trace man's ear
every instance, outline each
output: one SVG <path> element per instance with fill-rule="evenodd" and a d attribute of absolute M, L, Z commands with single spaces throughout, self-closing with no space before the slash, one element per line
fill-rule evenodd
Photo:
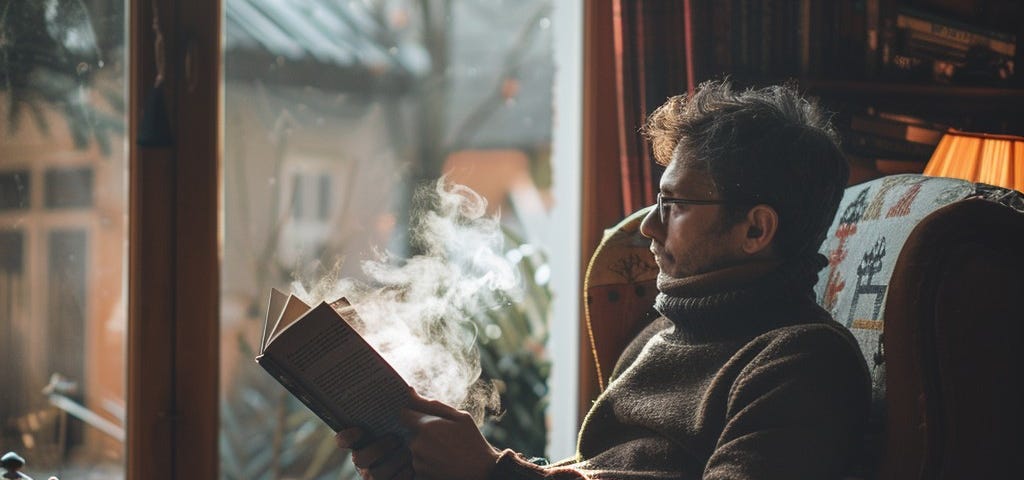
<path fill-rule="evenodd" d="M 741 246 L 745 253 L 752 255 L 770 251 L 770 247 L 778 229 L 779 218 L 777 212 L 770 206 L 763 204 L 759 204 L 749 210 L 746 217 L 746 236 L 743 240 Z"/>

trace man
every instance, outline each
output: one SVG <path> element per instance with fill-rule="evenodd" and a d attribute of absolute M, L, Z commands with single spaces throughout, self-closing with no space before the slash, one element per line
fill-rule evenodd
<path fill-rule="evenodd" d="M 673 97 L 651 115 L 645 128 L 657 162 L 667 167 L 660 181 L 657 207 L 648 214 L 641 225 L 659 267 L 657 309 L 662 315 L 629 345 L 620 358 L 608 386 L 589 411 L 580 434 L 576 456 L 555 466 L 537 466 L 513 451 L 499 451 L 487 443 L 467 415 L 447 405 L 417 397 L 402 419 L 412 433 L 406 449 L 398 440 L 379 439 L 366 443 L 357 428 L 338 433 L 339 445 L 353 449 L 353 460 L 366 478 L 494 479 L 663 479 L 840 479 L 858 453 L 870 395 L 867 368 L 852 336 L 815 303 L 812 288 L 826 259 L 817 253 L 840 201 L 849 171 L 825 114 L 789 86 L 737 92 L 726 82 L 703 83 L 691 98 Z"/>

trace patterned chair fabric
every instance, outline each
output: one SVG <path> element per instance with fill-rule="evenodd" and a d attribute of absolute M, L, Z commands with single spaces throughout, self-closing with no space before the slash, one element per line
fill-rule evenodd
<path fill-rule="evenodd" d="M 640 233 L 640 224 L 653 205 L 633 213 L 618 224 L 605 230 L 602 241 L 591 258 L 584 280 L 584 289 L 586 296 L 584 311 L 588 335 L 594 356 L 598 383 L 603 390 L 619 355 L 633 337 L 658 315 L 653 308 L 654 300 L 657 293 L 656 282 L 658 268 L 649 249 L 651 241 Z"/>
<path fill-rule="evenodd" d="M 926 177 L 915 175 L 894 175 L 848 188 L 839 207 L 837 215 L 820 250 L 830 261 L 815 288 L 818 303 L 831 313 L 835 319 L 849 328 L 857 339 L 868 362 L 880 366 L 882 361 L 881 338 L 885 296 L 897 257 L 908 236 L 921 220 L 939 208 L 974 195 L 975 189 L 972 183 L 954 179 Z M 884 371 L 876 368 L 872 377 L 884 380 Z"/>
<path fill-rule="evenodd" d="M 819 276 L 815 291 L 818 303 L 849 329 L 857 340 L 871 372 L 873 392 L 872 410 L 864 460 L 859 467 L 860 475 L 873 476 L 882 455 L 885 415 L 885 359 L 883 341 L 883 325 L 886 297 L 897 258 L 907 238 L 920 221 L 940 208 L 973 195 L 975 189 L 972 183 L 960 180 L 909 175 L 898 175 L 885 177 L 848 188 L 840 205 L 836 217 L 820 250 L 829 260 L 829 265 Z"/>
<path fill-rule="evenodd" d="M 863 476 L 898 479 L 966 478 L 1007 478 L 1007 472 L 1024 472 L 1021 456 L 1024 396 L 1017 355 L 1024 319 L 1017 298 L 1024 293 L 1024 241 L 1024 199 L 1019 192 L 959 180 L 915 175 L 895 175 L 848 187 L 820 252 L 830 259 L 815 288 L 818 302 L 856 336 L 872 374 L 875 401 L 872 416 L 871 451 L 865 452 Z M 585 283 L 590 341 L 604 381 L 626 342 L 656 315 L 651 308 L 657 270 L 648 250 L 649 242 L 638 231 L 646 208 L 609 229 L 590 262 Z"/>

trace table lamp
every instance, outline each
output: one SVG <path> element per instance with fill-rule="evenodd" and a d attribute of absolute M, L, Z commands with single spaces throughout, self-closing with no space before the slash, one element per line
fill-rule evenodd
<path fill-rule="evenodd" d="M 924 171 L 924 175 L 956 178 L 993 185 L 1024 192 L 1024 137 L 1018 136 L 963 132 L 956 130 L 950 130 L 941 138 Z"/>

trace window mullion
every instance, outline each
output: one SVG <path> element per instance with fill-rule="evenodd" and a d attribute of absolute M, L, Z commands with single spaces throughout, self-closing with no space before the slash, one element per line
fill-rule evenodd
<path fill-rule="evenodd" d="M 154 7 L 158 13 L 166 60 L 163 90 L 175 145 L 168 147 L 139 147 L 131 140 L 130 184 L 127 470 L 128 479 L 217 478 L 217 395 L 219 326 L 217 320 L 219 283 L 217 241 L 219 125 L 220 2 L 173 2 L 169 0 L 130 0 L 131 67 L 130 72 L 130 139 L 137 139 L 139 122 L 156 78 Z"/>

